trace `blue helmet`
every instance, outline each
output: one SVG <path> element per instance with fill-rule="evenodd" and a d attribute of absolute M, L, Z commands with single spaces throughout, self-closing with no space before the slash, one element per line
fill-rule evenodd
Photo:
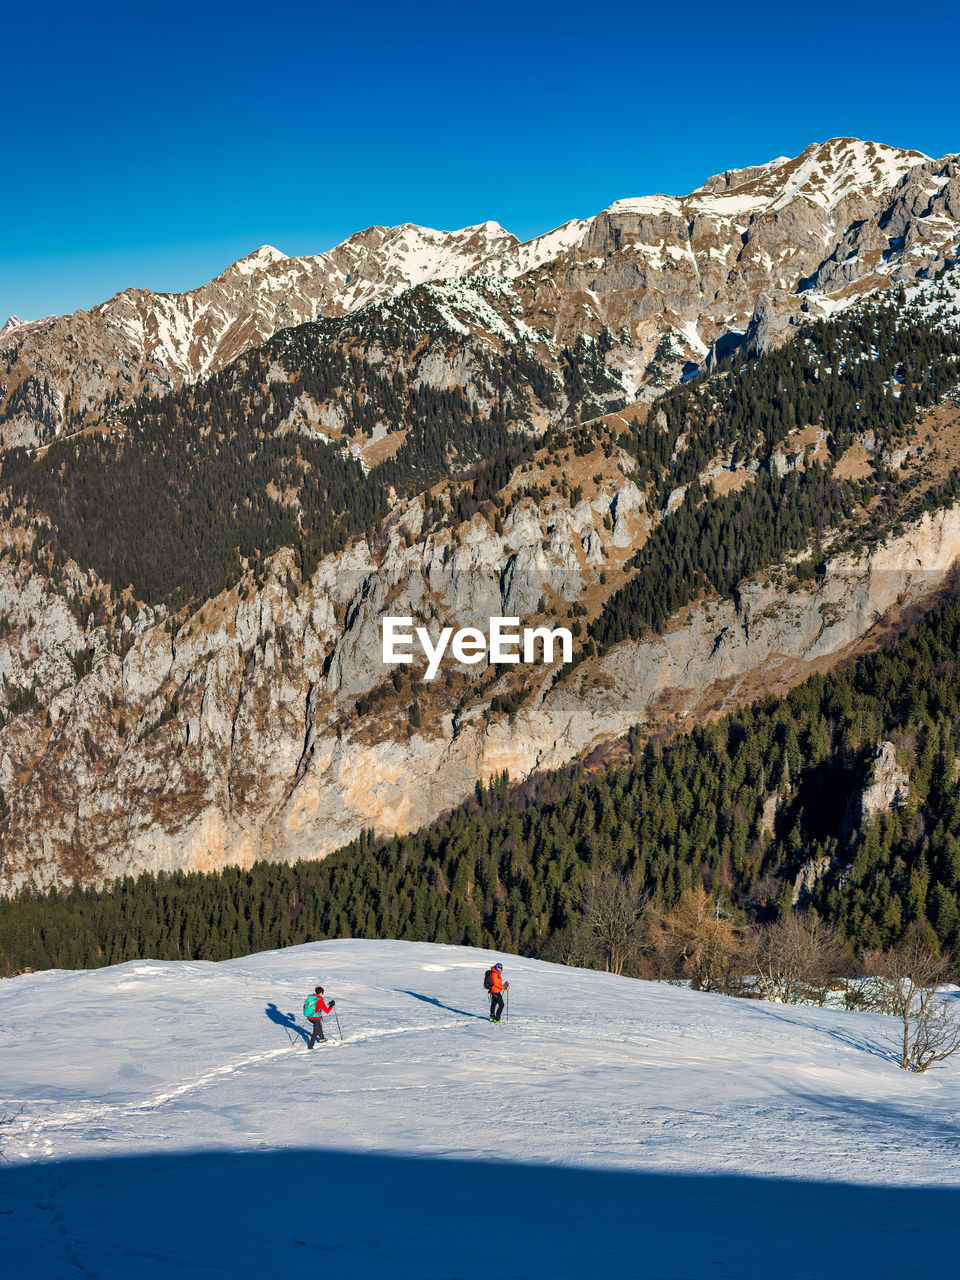
<path fill-rule="evenodd" d="M 502 967 L 503 967 L 501 963 L 497 963 L 492 967 L 494 968 L 502 971 Z"/>

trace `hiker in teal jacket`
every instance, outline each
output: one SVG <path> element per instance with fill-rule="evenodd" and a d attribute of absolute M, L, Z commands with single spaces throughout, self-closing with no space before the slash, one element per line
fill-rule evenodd
<path fill-rule="evenodd" d="M 323 999 L 324 989 L 320 986 L 316 986 L 314 994 L 307 996 L 304 1006 L 304 1015 L 313 1025 L 313 1032 L 307 1048 L 312 1049 L 317 1041 L 323 1042 L 325 1038 L 322 1026 L 322 1015 L 331 1013 L 335 1005 L 335 1000 L 331 1000 L 329 1007 Z"/>

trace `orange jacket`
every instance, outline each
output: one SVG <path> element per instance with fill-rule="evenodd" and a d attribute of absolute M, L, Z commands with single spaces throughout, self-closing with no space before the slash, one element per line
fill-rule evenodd
<path fill-rule="evenodd" d="M 491 972 L 491 986 L 490 990 L 493 995 L 502 993 L 505 988 L 502 975 L 502 971 L 492 967 Z"/>

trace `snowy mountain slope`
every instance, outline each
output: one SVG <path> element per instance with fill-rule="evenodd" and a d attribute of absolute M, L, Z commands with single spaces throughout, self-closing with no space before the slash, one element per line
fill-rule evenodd
<path fill-rule="evenodd" d="M 265 245 L 198 289 L 174 295 L 129 288 L 87 312 L 6 327 L 0 338 L 0 425 L 5 446 L 42 442 L 75 429 L 136 395 L 165 390 L 209 376 L 280 330 L 322 317 L 342 315 L 429 281 L 479 274 L 521 279 L 526 321 L 567 344 L 606 326 L 624 341 L 625 388 L 653 393 L 724 337 L 744 333 L 760 301 L 777 313 L 776 332 L 808 316 L 817 316 L 893 280 L 928 278 L 960 253 L 960 174 L 956 155 L 939 159 L 848 137 L 809 146 L 801 155 L 719 175 L 688 196 L 649 196 L 619 200 L 589 220 L 575 219 L 526 243 L 491 221 L 449 232 L 416 226 L 369 227 L 326 253 L 290 258 Z"/>
<path fill-rule="evenodd" d="M 88 416 L 144 392 L 155 393 L 209 376 L 280 331 L 320 317 L 344 315 L 424 283 L 486 271 L 514 277 L 539 265 L 575 243 L 588 224 L 574 221 L 526 244 L 493 221 L 447 232 L 408 224 L 391 228 L 375 226 L 357 233 L 327 253 L 293 258 L 266 244 L 235 263 L 203 287 L 180 294 L 162 294 L 143 289 L 126 289 L 93 309 L 26 324 L 12 316 L 0 332 L 0 350 L 6 349 L 9 367 L 0 380 L 0 413 L 6 445 L 46 440 L 85 421 Z"/>
<path fill-rule="evenodd" d="M 619 200 L 594 218 L 569 266 L 564 282 L 568 290 L 614 332 L 627 323 L 645 354 L 647 373 L 656 347 L 666 335 L 676 349 L 650 387 L 679 379 L 684 360 L 700 364 L 705 348 L 745 333 L 758 309 L 776 313 L 775 334 L 779 337 L 792 325 L 833 311 L 894 280 L 930 278 L 957 257 L 960 178 L 956 155 L 933 160 L 921 154 L 850 138 L 837 138 L 809 146 L 800 156 L 713 177 L 689 196 L 658 195 Z"/>
<path fill-rule="evenodd" d="M 5 345 L 6 372 L 0 371 L 0 416 L 6 446 L 44 441 L 87 422 L 89 416 L 143 393 L 157 393 L 208 376 L 279 331 L 319 317 L 341 315 L 431 279 L 467 273 L 491 256 L 519 243 L 494 222 L 456 231 L 442 232 L 407 224 L 396 228 L 372 227 L 356 234 L 328 253 L 292 259 L 271 246 L 262 246 L 201 287 L 181 294 L 162 294 L 143 289 L 126 289 L 90 310 L 10 329 Z"/>
<path fill-rule="evenodd" d="M 729 1000 L 652 983 L 505 957 L 512 998 L 509 1025 L 487 1023 L 480 975 L 491 957 L 470 949 L 394 942 L 332 941 L 216 964 L 140 962 L 87 973 L 41 972 L 0 983 L 2 1110 L 25 1107 L 5 1145 L 11 1166 L 0 1175 L 3 1246 L 17 1276 L 218 1274 L 279 1276 L 295 1265 L 361 1276 L 830 1276 L 935 1275 L 960 1243 L 959 1065 L 919 1078 L 898 1070 L 882 1017 Z M 307 1053 L 296 1014 L 316 980 L 336 999 L 345 1039 Z"/>
<path fill-rule="evenodd" d="M 730 217 L 785 207 L 793 197 L 800 196 L 823 209 L 832 209 L 844 198 L 854 194 L 862 198 L 875 198 L 901 180 L 910 169 L 931 159 L 923 153 L 903 150 L 850 138 L 835 138 L 823 144 L 812 144 L 796 158 L 782 157 L 766 164 L 724 174 L 710 179 L 698 190 L 685 197 L 653 196 L 620 200 L 610 207 L 613 211 L 646 210 L 661 212 L 688 209 L 701 213 Z"/>

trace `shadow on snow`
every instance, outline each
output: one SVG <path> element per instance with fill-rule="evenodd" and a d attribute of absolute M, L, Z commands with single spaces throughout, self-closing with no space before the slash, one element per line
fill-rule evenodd
<path fill-rule="evenodd" d="M 265 1013 L 267 1018 L 277 1025 L 282 1027 L 289 1033 L 295 1033 L 309 1044 L 310 1035 L 300 1023 L 293 1013 L 283 1013 L 274 1003 L 270 1003 L 266 1006 Z M 291 1036 L 291 1043 L 295 1043 L 293 1036 Z"/>
<path fill-rule="evenodd" d="M 397 988 L 396 993 L 405 994 L 413 998 L 441 1009 L 469 1018 L 476 1018 L 484 1022 L 488 1021 L 488 1017 L 472 1012 L 463 1010 L 444 1003 L 436 998 L 409 990 Z"/>
<path fill-rule="evenodd" d="M 868 1035 L 861 1026 L 851 1022 L 851 1027 L 814 1025 L 810 1020 L 790 1015 L 789 1010 L 805 1008 L 769 1001 L 746 1001 L 744 1006 L 757 1017 L 779 1021 L 791 1026 L 800 1028 L 810 1035 L 824 1036 L 857 1051 L 900 1065 L 900 1054 L 896 1046 L 896 1027 L 890 1040 L 884 1040 L 882 1032 Z"/>
<path fill-rule="evenodd" d="M 960 1249 L 960 1187 L 899 1188 L 803 1182 L 737 1176 L 605 1171 L 500 1162 L 295 1149 L 279 1151 L 177 1153 L 0 1167 L 0 1207 L 4 1212 L 4 1274 L 53 1280 L 93 1273 L 101 1280 L 158 1280 L 176 1273 L 255 1280 L 296 1274 L 378 1280 L 506 1280 L 511 1278 L 673 1280 L 717 1276 L 871 1280 L 953 1274 Z"/>

